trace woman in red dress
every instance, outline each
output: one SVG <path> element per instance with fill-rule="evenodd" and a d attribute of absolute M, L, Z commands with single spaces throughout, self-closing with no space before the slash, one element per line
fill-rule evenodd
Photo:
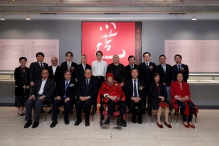
<path fill-rule="evenodd" d="M 182 73 L 178 73 L 177 76 L 177 80 L 171 83 L 170 92 L 171 92 L 172 100 L 173 107 L 180 106 L 181 108 L 181 112 L 183 121 L 183 125 L 187 128 L 192 127 L 190 128 L 195 128 L 195 127 L 192 123 L 193 113 L 194 113 L 197 115 L 198 108 L 196 106 L 196 111 L 194 112 L 194 106 L 195 106 L 190 98 L 190 93 L 189 84 L 183 81 L 183 75 Z M 178 107 L 177 108 L 178 110 Z"/>
<path fill-rule="evenodd" d="M 104 82 L 103 83 L 100 89 L 100 96 L 104 97 L 103 98 L 103 102 L 108 105 L 108 116 L 105 122 L 103 123 L 108 124 L 109 124 L 110 121 L 110 117 L 113 116 L 113 112 L 115 108 L 115 105 L 119 105 L 120 109 L 120 115 L 117 121 L 118 126 L 119 125 L 126 126 L 126 121 L 123 119 L 123 115 L 126 114 L 126 105 L 125 96 L 124 98 L 123 93 L 122 88 L 121 88 L 119 83 L 114 80 L 114 75 L 112 73 L 108 73 L 106 76 L 106 81 Z"/>

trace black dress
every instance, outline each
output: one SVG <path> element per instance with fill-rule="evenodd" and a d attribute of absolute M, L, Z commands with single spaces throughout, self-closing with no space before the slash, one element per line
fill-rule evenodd
<path fill-rule="evenodd" d="M 165 98 L 164 102 L 169 105 L 169 109 L 172 110 L 172 106 L 168 100 L 167 99 L 167 95 L 165 86 L 163 84 L 159 84 L 159 86 L 156 85 L 156 83 L 151 83 L 149 87 L 149 94 L 150 104 L 153 110 L 157 110 L 159 107 L 161 100 L 159 97 L 159 96 L 163 96 Z"/>
<path fill-rule="evenodd" d="M 24 106 L 25 106 L 25 104 L 29 96 L 30 90 L 31 89 L 25 89 L 24 91 L 23 87 L 24 85 L 26 86 L 30 86 L 29 83 L 30 85 L 29 78 L 29 68 L 25 67 L 23 68 L 19 67 L 17 68 L 16 68 L 14 72 L 15 86 L 15 106 L 19 108 L 19 107 Z"/>

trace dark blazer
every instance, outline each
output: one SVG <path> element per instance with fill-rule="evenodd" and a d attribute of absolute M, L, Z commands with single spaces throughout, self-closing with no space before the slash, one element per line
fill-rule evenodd
<path fill-rule="evenodd" d="M 119 83 L 125 82 L 126 80 L 126 72 L 125 68 L 123 64 L 119 64 L 119 69 L 116 71 L 113 70 L 114 64 L 112 63 L 108 65 L 107 69 L 107 73 L 113 73 L 114 77 L 115 80 Z"/>
<path fill-rule="evenodd" d="M 127 99 L 129 99 L 133 97 L 133 81 L 134 80 L 130 79 L 126 82 L 125 87 L 125 92 L 126 90 L 125 94 Z M 145 92 L 144 82 L 140 79 L 138 79 L 138 83 L 137 87 L 139 96 L 140 97 L 143 99 L 147 98 L 146 97 Z M 144 88 L 140 89 L 140 87 L 141 86 Z"/>
<path fill-rule="evenodd" d="M 186 83 L 187 82 L 189 75 L 189 69 L 187 65 L 183 64 L 182 63 L 181 68 L 183 68 L 183 70 L 179 70 L 177 66 L 177 65 L 172 66 L 172 77 L 173 81 L 176 81 L 176 77 L 179 72 L 183 73 L 183 79 Z"/>
<path fill-rule="evenodd" d="M 42 78 L 41 75 L 42 70 L 39 64 L 39 62 L 32 62 L 30 65 L 30 71 L 29 76 L 30 82 L 34 82 L 34 84 L 37 79 L 41 79 Z M 48 69 L 46 68 L 48 68 L 48 64 L 44 62 L 43 61 L 44 68 Z"/>
<path fill-rule="evenodd" d="M 157 65 L 157 72 L 159 73 L 160 77 L 160 83 L 164 83 L 167 85 L 165 86 L 170 86 L 170 84 L 172 81 L 172 76 L 171 65 L 167 64 L 166 65 L 166 71 L 165 73 L 161 64 L 159 65 Z"/>
<path fill-rule="evenodd" d="M 169 106 L 171 110 L 171 104 L 170 104 L 168 100 L 167 102 L 167 96 L 166 87 L 161 83 L 159 84 L 160 88 L 160 92 L 158 89 L 157 85 L 155 83 L 151 83 L 149 89 L 149 96 L 150 104 L 152 108 L 153 109 L 155 110 L 159 108 L 159 102 L 162 100 L 158 97 L 161 96 L 163 96 L 165 98 L 164 102 L 166 102 Z"/>
<path fill-rule="evenodd" d="M 84 79 L 79 82 L 78 81 L 77 90 L 77 98 L 79 98 L 81 96 L 90 96 L 92 101 L 96 102 L 97 98 L 96 100 L 97 97 L 98 91 L 97 81 L 93 78 L 91 78 L 88 86 L 88 88 L 86 91 L 86 80 L 84 77 Z"/>
<path fill-rule="evenodd" d="M 65 93 L 67 98 L 68 97 L 72 100 L 70 101 L 75 101 L 76 90 L 76 86 L 75 86 L 76 84 L 74 80 L 70 80 L 69 85 L 66 91 L 65 90 L 65 80 L 61 80 L 58 85 L 57 88 L 56 93 L 56 97 L 59 96 L 62 98 L 64 98 Z"/>
<path fill-rule="evenodd" d="M 83 64 L 79 64 L 77 67 L 76 76 L 78 81 L 83 80 L 81 79 L 85 78 L 84 73 L 86 69 L 91 69 L 91 67 L 88 63 L 87 65 L 86 63 L 85 70 L 84 69 L 82 65 Z"/>
<path fill-rule="evenodd" d="M 77 68 L 77 64 L 73 62 L 71 64 L 71 69 L 70 70 L 72 74 L 71 79 L 73 79 L 75 82 Z M 61 69 L 62 75 L 62 79 L 64 79 L 64 73 L 67 69 L 68 71 L 67 61 L 66 61 L 62 63 L 61 64 Z"/>
<path fill-rule="evenodd" d="M 132 79 L 131 73 L 131 69 L 130 65 L 126 65 L 128 66 L 125 66 L 126 74 L 126 81 L 129 81 L 127 80 Z M 137 69 L 138 69 L 139 65 L 135 64 L 134 63 L 134 68 Z"/>
<path fill-rule="evenodd" d="M 44 89 L 43 95 L 46 96 L 47 101 L 50 101 L 53 93 L 54 91 L 54 85 L 55 87 L 54 80 L 52 79 L 48 78 L 45 84 Z M 37 81 L 36 79 L 35 85 L 32 90 L 31 95 L 39 96 L 38 95 L 38 93 L 40 89 L 42 83 L 42 79 L 38 79 Z"/>
<path fill-rule="evenodd" d="M 49 78 L 52 79 L 54 79 L 54 81 L 56 84 L 57 86 L 58 84 L 61 79 L 62 74 L 61 73 L 61 67 L 59 66 L 57 66 L 55 73 L 56 74 L 53 74 L 52 65 L 48 67 L 49 74 Z"/>
<path fill-rule="evenodd" d="M 24 86 L 23 82 L 21 78 L 20 71 L 21 71 L 21 67 L 17 67 L 14 72 L 15 86 L 15 96 L 22 96 L 24 95 L 24 91 L 23 86 Z M 27 78 L 28 82 L 27 80 L 27 84 L 24 85 L 26 86 L 30 86 L 29 75 L 29 68 L 25 67 L 25 69 L 24 67 L 25 71 L 27 74 L 28 75 Z M 29 94 L 29 90 L 25 90 L 27 91 L 27 94 Z"/>
<path fill-rule="evenodd" d="M 139 65 L 139 75 L 140 79 L 141 79 L 143 80 L 146 87 L 147 89 L 149 85 L 149 84 L 154 82 L 154 75 L 156 72 L 156 64 L 152 62 L 149 63 L 149 65 L 148 70 L 145 64 L 145 62 L 144 62 L 140 64 Z M 152 67 L 151 69 L 149 68 Z"/>

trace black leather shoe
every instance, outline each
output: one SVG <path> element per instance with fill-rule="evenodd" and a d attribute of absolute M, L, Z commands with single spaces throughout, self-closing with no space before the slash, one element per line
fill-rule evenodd
<path fill-rule="evenodd" d="M 122 120 L 117 120 L 117 125 L 122 125 Z"/>
<path fill-rule="evenodd" d="M 64 124 L 68 125 L 69 124 L 69 120 L 67 119 L 63 121 L 66 123 Z"/>
<path fill-rule="evenodd" d="M 42 108 L 41 113 L 45 113 L 45 112 Z"/>
<path fill-rule="evenodd" d="M 74 125 L 77 126 L 83 121 L 81 119 L 77 119 Z"/>
<path fill-rule="evenodd" d="M 125 127 L 127 126 L 127 123 L 123 118 L 122 122 L 122 126 Z"/>
<path fill-rule="evenodd" d="M 52 121 L 51 126 L 50 124 L 50 128 L 51 128 L 55 127 L 58 122 L 56 121 Z"/>
<path fill-rule="evenodd" d="M 32 126 L 32 120 L 28 120 L 24 126 L 24 128 L 28 128 L 31 124 Z"/>
<path fill-rule="evenodd" d="M 34 124 L 33 122 L 32 128 L 34 128 L 38 127 L 39 123 L 39 121 L 34 121 Z"/>
<path fill-rule="evenodd" d="M 142 124 L 142 116 L 139 116 L 138 119 L 138 124 Z"/>
<path fill-rule="evenodd" d="M 89 120 L 88 122 L 87 120 L 85 123 L 85 126 L 89 126 L 90 124 Z"/>
<path fill-rule="evenodd" d="M 132 116 L 132 123 L 136 123 L 136 116 Z"/>
<path fill-rule="evenodd" d="M 109 124 L 110 122 L 110 117 L 108 116 L 104 123 L 105 124 Z"/>

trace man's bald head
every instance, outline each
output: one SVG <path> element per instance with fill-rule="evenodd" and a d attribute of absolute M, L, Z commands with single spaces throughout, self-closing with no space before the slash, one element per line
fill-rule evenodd
<path fill-rule="evenodd" d="M 90 79 L 92 75 L 92 73 L 91 69 L 86 69 L 85 72 L 85 77 L 86 79 Z"/>
<path fill-rule="evenodd" d="M 52 65 L 55 66 L 58 64 L 58 59 L 56 57 L 52 57 L 51 62 Z"/>
<path fill-rule="evenodd" d="M 114 56 L 113 54 L 113 63 L 119 63 L 119 57 L 116 53 Z"/>

